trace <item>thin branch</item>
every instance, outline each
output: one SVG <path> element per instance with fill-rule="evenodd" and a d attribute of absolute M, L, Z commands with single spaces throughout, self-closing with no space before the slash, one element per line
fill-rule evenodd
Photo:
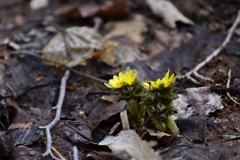
<path fill-rule="evenodd" d="M 61 153 L 59 153 L 57 149 L 55 147 L 51 146 L 51 150 L 62 160 L 66 160 L 65 157 L 62 156 Z M 44 141 L 44 144 L 47 145 L 47 143 L 48 142 Z"/>
<path fill-rule="evenodd" d="M 69 78 L 70 72 L 69 70 L 66 70 L 63 77 L 62 76 L 61 83 L 59 97 L 58 101 L 57 106 L 52 108 L 57 109 L 55 117 L 51 123 L 46 126 L 42 126 L 38 127 L 41 129 L 45 129 L 47 137 L 47 149 L 45 153 L 43 155 L 44 157 L 50 154 L 54 159 L 59 160 L 58 158 L 54 156 L 51 150 L 51 147 L 52 143 L 50 129 L 56 125 L 60 119 L 61 111 L 64 98 L 65 94 L 66 86 L 67 79 Z"/>
<path fill-rule="evenodd" d="M 231 74 L 231 70 L 230 68 L 228 72 L 228 76 L 227 87 L 226 85 L 227 89 L 230 87 Z M 227 93 L 228 97 L 235 103 L 238 105 L 240 105 L 240 103 L 236 102 L 231 96 L 228 91 Z"/>
<path fill-rule="evenodd" d="M 218 56 L 218 55 L 221 51 L 229 42 L 231 38 L 233 33 L 240 21 L 240 11 L 239 9 L 237 17 L 232 26 L 229 30 L 228 33 L 227 37 L 225 39 L 219 47 L 203 61 L 200 63 L 194 68 L 190 71 L 183 75 L 178 77 L 180 79 L 187 78 L 191 80 L 193 82 L 197 84 L 199 84 L 199 82 L 192 78 L 191 76 L 193 73 L 195 77 L 199 79 L 201 79 L 205 81 L 207 80 L 209 81 L 213 81 L 209 78 L 207 78 L 197 73 L 201 68 L 211 61 L 214 57 Z"/>
<path fill-rule="evenodd" d="M 5 85 L 10 89 L 14 96 L 14 98 L 17 98 L 17 95 L 16 94 L 10 85 L 6 82 Z"/>
<path fill-rule="evenodd" d="M 123 130 L 129 130 L 130 128 L 130 127 L 127 114 L 127 110 L 125 110 L 121 112 L 120 115 L 121 120 L 122 124 Z"/>
<path fill-rule="evenodd" d="M 73 158 L 74 160 L 78 160 L 78 149 L 74 144 L 73 149 Z"/>

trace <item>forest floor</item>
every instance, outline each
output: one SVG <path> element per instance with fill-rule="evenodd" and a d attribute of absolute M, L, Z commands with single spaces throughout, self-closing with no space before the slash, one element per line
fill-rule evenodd
<path fill-rule="evenodd" d="M 150 5 L 143 0 L 117 0 L 113 1 L 99 0 L 62 0 L 36 1 L 36 6 L 29 0 L 0 0 L 0 159 L 6 160 L 35 159 L 53 159 L 50 155 L 43 157 L 49 139 L 44 129 L 38 127 L 47 125 L 55 118 L 56 110 L 52 109 L 58 102 L 60 91 L 61 80 L 65 70 L 70 70 L 70 76 L 67 81 L 65 97 L 61 109 L 60 119 L 57 124 L 50 129 L 53 155 L 61 159 L 73 159 L 75 153 L 79 159 L 147 159 L 173 159 L 224 160 L 240 159 L 240 55 L 240 26 L 235 26 L 229 41 L 226 45 L 221 44 L 229 34 L 229 30 L 238 17 L 239 1 L 235 0 L 195 0 L 171 0 L 172 4 L 188 19 L 183 20 L 170 15 L 177 10 L 163 9 L 167 6 L 157 6 L 156 0 L 152 1 L 153 6 L 162 10 L 154 14 Z M 157 132 L 152 132 L 144 127 L 137 129 L 133 132 L 123 132 L 120 113 L 127 109 L 126 102 L 116 103 L 114 100 L 119 93 L 111 90 L 103 84 L 128 66 L 138 73 L 138 81 L 156 80 L 163 77 L 169 69 L 171 73 L 178 75 L 185 75 L 214 53 L 220 45 L 220 53 L 196 71 L 206 78 L 192 74 L 176 80 L 174 86 L 178 88 L 175 92 L 179 98 L 174 101 L 174 105 L 178 110 L 173 117 L 180 131 L 177 137 Z M 138 134 L 133 141 L 125 141 L 125 145 L 135 149 L 133 154 L 129 148 L 124 148 L 124 137 L 121 143 L 116 140 L 114 149 L 113 144 L 107 145 L 98 144 L 106 137 L 119 137 L 123 134 Z M 78 151 L 73 154 L 74 147 Z M 70 34 L 75 36 L 72 40 Z"/>

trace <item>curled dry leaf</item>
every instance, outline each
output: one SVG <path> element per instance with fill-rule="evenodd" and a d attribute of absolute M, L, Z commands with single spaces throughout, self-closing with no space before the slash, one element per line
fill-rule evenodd
<path fill-rule="evenodd" d="M 33 10 L 36 10 L 47 7 L 49 3 L 49 0 L 31 0 L 30 4 L 30 8 Z"/>
<path fill-rule="evenodd" d="M 113 65 L 114 61 L 114 54 L 115 42 L 103 42 L 103 39 L 100 34 L 91 28 L 85 27 L 70 27 L 61 33 L 57 34 L 43 49 L 43 56 L 48 59 L 52 60 L 65 65 L 71 67 L 78 65 L 85 65 L 87 60 L 94 57 L 99 61 L 103 62 L 109 65 Z M 57 65 L 50 62 L 42 62 L 47 65 Z"/>
<path fill-rule="evenodd" d="M 125 131 L 121 131 L 116 137 L 110 136 L 105 137 L 99 144 L 100 145 L 106 145 L 114 152 L 118 152 L 122 150 L 126 151 L 128 154 L 132 156 L 132 158 L 139 160 L 147 160 L 145 159 L 152 160 L 161 160 L 161 158 L 158 154 L 154 152 L 152 148 L 150 148 L 147 142 L 142 140 L 141 139 L 134 130 L 127 130 Z"/>
<path fill-rule="evenodd" d="M 145 23 L 144 22 L 144 18 L 142 15 L 138 14 L 134 15 L 134 16 L 132 20 L 121 21 L 109 22 L 104 26 L 105 29 L 112 28 L 114 29 L 109 32 L 109 33 L 104 36 L 107 40 L 108 39 L 115 36 L 126 36 L 133 40 L 135 43 L 140 44 L 143 42 L 144 37 L 142 33 L 147 31 L 147 27 Z"/>
<path fill-rule="evenodd" d="M 193 37 L 194 36 L 190 33 L 189 32 L 185 33 L 178 33 L 174 35 L 170 35 L 169 33 L 159 30 L 155 30 L 155 34 L 158 41 L 170 50 L 170 52 L 171 52 L 178 48 L 184 43 L 186 43 L 190 41 Z M 159 51 L 158 52 L 159 54 Z"/>
<path fill-rule="evenodd" d="M 101 8 L 96 14 L 95 16 L 118 18 L 124 18 L 128 16 L 130 12 L 130 8 L 128 4 L 128 0 L 114 0 L 116 1 L 112 1 L 108 2 L 103 6 Z"/>
<path fill-rule="evenodd" d="M 117 0 L 113 1 L 109 1 L 103 5 L 102 6 L 91 4 L 89 4 L 83 5 L 79 7 L 73 6 L 69 6 L 62 8 L 58 9 L 55 13 L 56 16 L 64 17 L 69 19 L 76 20 L 80 20 L 84 18 L 90 18 L 98 16 L 98 17 L 115 18 L 124 18 L 128 16 L 130 12 L 130 8 L 127 0 Z"/>
<path fill-rule="evenodd" d="M 103 62 L 109 65 L 109 66 L 113 66 L 115 59 L 114 50 L 116 46 L 116 43 L 115 43 L 111 41 L 107 42 L 103 44 L 102 43 L 103 50 L 97 51 L 95 52 L 94 57 L 97 60 L 101 62 Z"/>
<path fill-rule="evenodd" d="M 210 88 L 208 87 L 200 87 L 198 88 L 187 88 L 186 90 L 186 94 L 178 94 L 179 98 L 173 101 L 173 105 L 178 109 L 176 116 L 173 116 L 173 119 L 183 118 L 187 118 L 197 114 L 199 115 L 206 116 L 210 113 L 223 108 L 222 102 L 220 96 L 215 93 L 211 93 Z"/>
<path fill-rule="evenodd" d="M 194 25 L 194 22 L 189 19 L 182 14 L 170 1 L 164 0 L 146 0 L 147 3 L 151 9 L 154 14 L 164 19 L 164 23 L 170 27 L 172 28 L 176 28 L 176 24 L 175 23 L 176 21 L 180 21 L 187 24 Z"/>

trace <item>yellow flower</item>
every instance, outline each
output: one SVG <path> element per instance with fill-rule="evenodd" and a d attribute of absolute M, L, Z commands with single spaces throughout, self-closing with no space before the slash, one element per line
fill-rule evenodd
<path fill-rule="evenodd" d="M 125 70 L 125 74 L 121 72 L 120 71 L 119 76 L 114 75 L 112 80 L 111 78 L 109 81 L 109 83 L 104 83 L 106 87 L 113 89 L 117 89 L 121 88 L 126 85 L 131 85 L 138 81 L 137 80 L 138 72 L 135 72 L 133 76 L 132 75 L 133 72 L 128 66 Z"/>
<path fill-rule="evenodd" d="M 150 85 L 150 90 L 154 90 L 159 89 L 166 88 L 172 84 L 173 84 L 176 78 L 176 75 L 175 78 L 173 73 L 169 79 L 169 72 L 171 71 L 168 71 L 165 76 L 162 80 L 158 79 L 155 83 L 155 81 L 144 82 L 142 83 L 143 87 L 147 88 L 148 90 Z"/>

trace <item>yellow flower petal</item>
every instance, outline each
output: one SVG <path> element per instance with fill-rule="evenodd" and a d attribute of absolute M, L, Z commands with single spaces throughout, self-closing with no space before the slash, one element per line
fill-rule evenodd
<path fill-rule="evenodd" d="M 132 78 L 133 79 L 133 83 L 137 82 L 137 80 L 138 72 L 135 72 Z"/>
<path fill-rule="evenodd" d="M 132 78 L 132 70 L 128 71 L 125 73 L 125 75 L 127 78 Z"/>
<path fill-rule="evenodd" d="M 174 73 L 173 73 L 170 78 L 169 81 L 174 82 Z"/>
<path fill-rule="evenodd" d="M 112 88 L 109 84 L 105 83 L 103 84 L 109 88 Z"/>
<path fill-rule="evenodd" d="M 114 75 L 113 78 L 116 82 L 119 82 L 120 80 L 118 76 Z"/>
<path fill-rule="evenodd" d="M 125 76 L 124 75 L 121 71 L 119 74 L 119 77 L 120 81 L 123 81 Z"/>
<path fill-rule="evenodd" d="M 134 73 L 134 76 L 132 76 L 133 71 L 128 67 L 125 69 L 125 76 L 122 71 L 121 73 L 120 71 L 119 76 L 115 75 L 114 74 L 113 79 L 110 79 L 108 84 L 105 83 L 105 84 L 108 88 L 117 89 L 122 87 L 126 85 L 131 85 L 137 82 L 137 78 L 138 72 Z"/>
<path fill-rule="evenodd" d="M 169 73 L 170 71 L 169 69 L 165 76 L 162 80 L 164 82 L 168 81 L 169 77 Z"/>
<path fill-rule="evenodd" d="M 143 87 L 149 89 L 150 86 L 150 90 L 154 90 L 159 89 L 166 88 L 173 84 L 176 78 L 176 76 L 175 78 L 173 73 L 169 79 L 169 75 L 170 69 L 166 74 L 164 78 L 161 80 L 162 79 L 158 79 L 155 81 L 150 81 L 149 80 L 150 84 L 149 86 L 148 82 L 146 82 L 142 83 Z"/>
<path fill-rule="evenodd" d="M 142 85 L 144 88 L 149 89 L 149 83 L 145 82 L 143 82 Z"/>

